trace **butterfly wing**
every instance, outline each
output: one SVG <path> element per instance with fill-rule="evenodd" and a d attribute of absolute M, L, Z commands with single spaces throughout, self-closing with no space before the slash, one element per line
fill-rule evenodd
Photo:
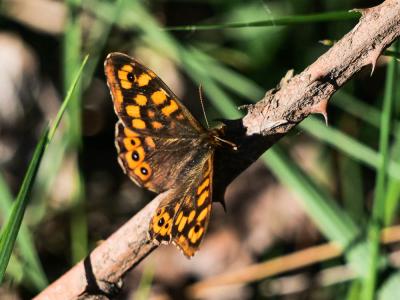
<path fill-rule="evenodd" d="M 178 98 L 158 76 L 152 71 L 134 59 L 122 53 L 110 53 L 105 60 L 105 72 L 113 100 L 115 110 L 119 118 L 125 126 L 141 135 L 169 138 L 184 137 L 195 137 L 206 131 L 202 125 L 198 122 L 178 99 Z"/>
<path fill-rule="evenodd" d="M 210 217 L 212 201 L 213 158 L 214 154 L 211 150 L 204 158 L 204 162 L 200 164 L 198 169 L 193 172 L 197 172 L 197 176 L 189 177 L 187 183 L 180 185 L 186 188 L 174 190 L 159 206 L 150 223 L 150 237 L 160 243 L 167 243 L 172 242 L 180 248 L 187 257 L 192 257 L 198 249 L 203 239 L 205 233 L 207 229 Z"/>
<path fill-rule="evenodd" d="M 138 185 L 158 193 L 169 189 L 183 183 L 188 174 L 202 158 L 207 149 L 201 146 L 201 141 L 198 139 L 192 139 L 170 138 L 142 135 L 129 129 L 120 120 L 116 125 L 116 135 L 115 142 L 118 154 L 118 161 L 124 172 Z"/>
<path fill-rule="evenodd" d="M 113 99 L 114 107 L 120 121 L 116 124 L 116 145 L 118 152 L 119 162 L 125 173 L 138 185 L 155 192 L 161 192 L 172 188 L 185 177 L 185 170 L 197 154 L 201 142 L 199 136 L 206 131 L 194 118 L 163 81 L 150 70 L 129 56 L 119 53 L 112 53 L 107 56 L 105 63 L 105 71 L 109 88 Z"/>

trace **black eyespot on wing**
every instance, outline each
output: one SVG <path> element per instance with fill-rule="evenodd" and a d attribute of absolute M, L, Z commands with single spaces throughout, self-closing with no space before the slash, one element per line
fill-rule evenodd
<path fill-rule="evenodd" d="M 138 161 L 140 158 L 138 153 L 136 150 L 132 152 L 132 158 L 134 161 Z"/>

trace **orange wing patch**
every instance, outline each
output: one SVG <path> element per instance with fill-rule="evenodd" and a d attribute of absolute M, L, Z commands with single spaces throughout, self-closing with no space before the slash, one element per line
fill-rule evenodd
<path fill-rule="evenodd" d="M 144 182 L 148 181 L 152 174 L 152 171 L 148 163 L 144 162 L 141 163 L 141 164 L 134 169 L 134 174 L 137 176 Z"/>
<path fill-rule="evenodd" d="M 138 133 L 137 133 L 133 131 L 128 128 L 125 127 L 123 128 L 125 136 L 130 137 L 137 137 L 139 136 Z M 116 127 L 118 127 L 118 122 L 117 125 Z"/>
<path fill-rule="evenodd" d="M 177 104 L 174 100 L 171 100 L 169 105 L 166 106 L 162 108 L 162 114 L 168 117 L 174 112 L 178 110 L 179 108 Z"/>
<path fill-rule="evenodd" d="M 168 212 L 164 206 L 163 208 L 159 209 L 156 216 L 153 217 L 152 222 L 152 229 L 155 235 L 158 235 L 164 238 L 159 240 L 160 242 L 166 238 L 167 236 L 167 240 L 169 240 L 172 227 L 172 220 L 173 222 L 172 216 L 169 211 Z"/>
<path fill-rule="evenodd" d="M 120 81 L 121 85 L 122 88 L 127 89 L 131 89 L 132 87 L 132 83 L 135 81 L 134 76 L 132 72 L 133 70 L 133 66 L 131 65 L 125 65 L 119 70 L 118 71 L 118 77 Z"/>
<path fill-rule="evenodd" d="M 147 86 L 149 83 L 149 82 L 152 78 L 149 74 L 145 73 L 142 73 L 138 78 L 136 81 L 136 83 L 137 83 L 139 87 Z"/>
<path fill-rule="evenodd" d="M 162 128 L 164 127 L 162 123 L 157 121 L 152 121 L 154 122 L 151 122 L 152 127 L 157 130 Z"/>
<path fill-rule="evenodd" d="M 208 214 L 211 209 L 211 205 L 208 206 L 201 211 L 197 218 L 197 222 L 199 222 L 203 221 Z"/>
<path fill-rule="evenodd" d="M 140 185 L 149 186 L 147 187 L 151 188 L 151 184 L 149 181 L 152 175 L 153 171 L 150 166 L 146 161 L 146 148 L 148 152 L 148 145 L 151 141 L 142 137 L 138 136 L 137 133 L 124 127 L 122 123 L 118 122 L 116 126 L 117 139 L 116 142 L 117 148 L 120 153 L 122 147 L 123 151 L 119 157 L 119 162 L 125 173 L 130 174 L 131 179 Z M 120 131 L 122 134 L 122 130 L 124 135 L 120 136 Z M 152 141 L 154 145 L 155 147 L 154 141 Z M 134 177 L 131 177 L 133 173 Z"/>
<path fill-rule="evenodd" d="M 126 114 L 127 112 L 128 116 L 130 116 L 134 118 L 140 118 L 141 114 L 140 113 L 140 107 L 136 105 L 127 105 L 125 109 L 126 109 Z"/>
<path fill-rule="evenodd" d="M 165 92 L 166 91 L 160 90 L 156 91 L 151 95 L 151 98 L 154 104 L 159 105 L 163 104 L 167 99 L 167 96 Z"/>
<path fill-rule="evenodd" d="M 146 127 L 146 123 L 141 119 L 133 119 L 132 122 L 132 127 L 138 129 L 145 129 Z"/>
<path fill-rule="evenodd" d="M 123 143 L 127 151 L 131 151 L 137 147 L 141 144 L 141 140 L 139 138 L 135 137 L 131 137 L 131 138 L 128 137 L 123 139 Z"/>
<path fill-rule="evenodd" d="M 111 96 L 113 100 L 115 107 L 116 112 L 120 112 L 122 103 L 124 98 L 121 89 L 120 89 L 116 78 L 114 72 L 114 68 L 111 64 L 107 63 L 107 59 L 105 65 L 105 73 L 107 77 L 107 83 L 110 90 Z"/>
<path fill-rule="evenodd" d="M 151 148 L 155 148 L 156 146 L 153 138 L 148 136 L 146 137 L 145 138 L 145 142 L 147 146 Z"/>
<path fill-rule="evenodd" d="M 200 195 L 204 190 L 206 188 L 209 186 L 210 180 L 209 178 L 206 178 L 203 182 L 198 188 L 197 191 L 197 195 Z"/>

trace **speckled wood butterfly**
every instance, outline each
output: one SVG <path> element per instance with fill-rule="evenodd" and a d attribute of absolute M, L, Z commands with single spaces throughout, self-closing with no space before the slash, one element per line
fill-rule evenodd
<path fill-rule="evenodd" d="M 159 243 L 170 243 L 171 241 L 179 247 L 187 257 L 191 257 L 197 251 L 206 231 L 211 213 L 213 173 L 213 160 L 216 147 L 228 142 L 220 138 L 223 128 L 205 129 L 191 114 L 162 80 L 152 71 L 129 56 L 119 53 L 112 53 L 107 56 L 105 63 L 105 72 L 112 97 L 116 113 L 119 119 L 116 125 L 116 146 L 118 153 L 118 160 L 124 172 L 138 185 L 158 193 L 171 189 L 167 197 L 159 206 L 151 220 L 149 230 L 150 238 Z"/>

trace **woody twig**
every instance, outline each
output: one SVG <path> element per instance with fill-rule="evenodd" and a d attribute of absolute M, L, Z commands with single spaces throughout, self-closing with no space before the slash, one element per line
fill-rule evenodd
<path fill-rule="evenodd" d="M 400 0 L 386 0 L 381 5 L 371 8 L 358 10 L 361 14 L 361 18 L 354 28 L 312 64 L 299 74 L 295 76 L 287 76 L 276 89 L 267 92 L 264 98 L 254 105 L 249 106 L 247 115 L 235 123 L 227 123 L 228 135 L 232 135 L 235 144 L 239 145 L 240 151 L 231 158 L 237 162 L 244 162 L 235 165 L 240 166 L 222 186 L 226 185 L 253 161 L 302 120 L 312 113 L 321 113 L 327 118 L 326 108 L 330 97 L 356 73 L 366 66 L 370 66 L 372 74 L 377 59 L 384 49 L 390 45 L 400 34 Z M 161 194 L 134 216 L 123 226 L 89 254 L 87 258 L 80 262 L 35 297 L 36 300 L 51 299 L 84 299 L 96 296 L 105 296 L 113 294 L 121 285 L 124 274 L 129 270 L 134 267 L 156 247 L 148 238 L 147 230 L 150 219 L 158 204 L 166 195 Z"/>

